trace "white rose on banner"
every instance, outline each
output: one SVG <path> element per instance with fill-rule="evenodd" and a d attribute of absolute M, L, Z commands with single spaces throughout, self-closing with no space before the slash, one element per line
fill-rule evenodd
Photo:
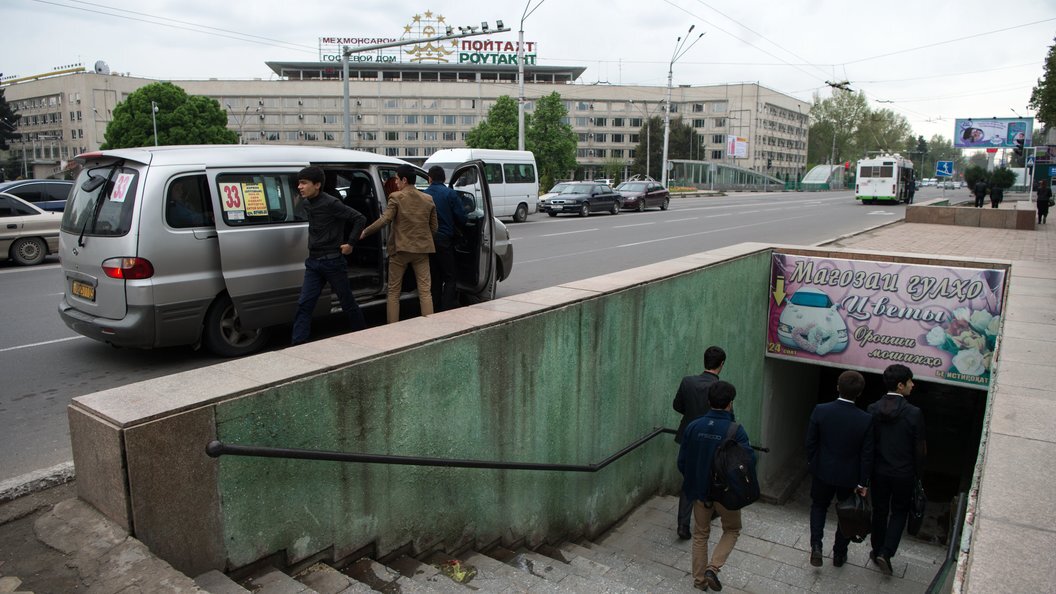
<path fill-rule="evenodd" d="M 964 307 L 954 309 L 953 314 L 955 319 L 959 319 L 967 322 L 970 318 L 970 313 L 969 308 Z"/>
<path fill-rule="evenodd" d="M 958 371 L 964 375 L 979 376 L 986 372 L 985 362 L 983 354 L 975 349 L 966 349 L 961 351 L 953 357 L 952 362 Z"/>
<path fill-rule="evenodd" d="M 971 313 L 969 320 L 970 325 L 979 332 L 985 332 L 994 317 L 986 310 L 980 310 Z"/>
<path fill-rule="evenodd" d="M 926 334 L 926 340 L 929 345 L 936 347 L 942 347 L 946 340 L 946 332 L 941 326 L 935 326 Z"/>
<path fill-rule="evenodd" d="M 990 321 L 986 329 L 986 333 L 991 336 L 997 336 L 999 332 L 1001 318 L 997 316 L 993 316 Z"/>

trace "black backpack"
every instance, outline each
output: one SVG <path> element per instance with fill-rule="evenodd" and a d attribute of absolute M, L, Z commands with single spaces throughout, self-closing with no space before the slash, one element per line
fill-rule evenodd
<path fill-rule="evenodd" d="M 715 451 L 712 468 L 712 482 L 709 494 L 709 500 L 720 503 L 727 510 L 738 510 L 758 500 L 761 495 L 752 453 L 744 449 L 735 438 L 739 424 L 734 422 L 730 426 L 723 440 Z"/>

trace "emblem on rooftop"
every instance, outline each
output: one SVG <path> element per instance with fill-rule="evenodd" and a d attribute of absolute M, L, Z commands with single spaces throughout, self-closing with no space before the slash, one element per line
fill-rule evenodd
<path fill-rule="evenodd" d="M 405 25 L 401 39 L 427 39 L 441 35 L 446 26 L 445 17 L 428 10 L 420 14 L 415 14 L 409 24 Z M 451 40 L 449 49 L 448 42 L 437 42 L 431 41 L 410 46 L 404 53 L 410 57 L 410 62 L 417 63 L 446 63 L 450 61 L 448 57 L 456 53 L 457 45 L 457 40 Z"/>

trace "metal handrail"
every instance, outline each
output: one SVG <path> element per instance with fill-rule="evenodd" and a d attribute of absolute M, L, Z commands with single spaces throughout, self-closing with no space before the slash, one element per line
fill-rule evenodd
<path fill-rule="evenodd" d="M 349 462 L 423 466 L 548 471 L 585 472 L 593 473 L 598 471 L 657 436 L 665 433 L 674 434 L 675 430 L 661 427 L 657 428 L 598 463 L 580 465 L 526 462 L 510 462 L 462 459 L 449 459 L 426 457 L 338 452 L 319 450 L 299 449 L 225 444 L 217 440 L 211 441 L 206 447 L 206 454 L 215 458 L 223 455 Z"/>
<path fill-rule="evenodd" d="M 966 517 L 968 497 L 966 491 L 960 494 L 956 515 L 953 519 L 947 549 L 947 556 L 924 593 L 929 594 L 938 594 L 951 591 L 947 586 L 947 579 L 949 572 L 954 570 L 960 549 L 963 525 Z"/>

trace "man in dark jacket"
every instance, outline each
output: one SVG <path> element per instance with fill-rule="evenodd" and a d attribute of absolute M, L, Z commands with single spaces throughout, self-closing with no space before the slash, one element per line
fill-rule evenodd
<path fill-rule="evenodd" d="M 715 452 L 724 440 L 734 418 L 732 403 L 736 395 L 734 385 L 717 379 L 708 390 L 709 412 L 688 425 L 682 438 L 678 460 L 678 467 L 684 478 L 683 493 L 693 501 L 693 513 L 694 523 L 692 553 L 692 572 L 696 589 L 719 591 L 723 588 L 718 575 L 735 545 L 741 530 L 741 510 L 728 510 L 720 503 L 710 500 L 710 489 L 712 481 L 712 466 Z M 708 549 L 712 515 L 715 511 L 721 519 L 722 534 L 709 560 Z M 751 454 L 753 466 L 755 460 L 745 428 L 740 425 L 735 434 L 736 441 Z"/>
<path fill-rule="evenodd" d="M 999 204 L 1003 199 L 1003 188 L 996 186 L 990 189 L 990 193 L 992 208 L 998 208 Z"/>
<path fill-rule="evenodd" d="M 988 186 L 985 180 L 980 179 L 975 184 L 973 188 L 973 192 L 975 199 L 975 207 L 979 208 L 983 207 L 984 200 L 988 190 Z"/>
<path fill-rule="evenodd" d="M 344 313 L 348 316 L 352 330 L 359 330 L 366 327 L 363 315 L 352 293 L 347 272 L 346 256 L 352 252 L 353 245 L 367 221 L 362 214 L 344 204 L 337 198 L 321 190 L 326 175 L 320 167 L 312 166 L 302 169 L 298 174 L 298 189 L 308 221 L 308 257 L 305 261 L 305 273 L 293 326 L 292 345 L 305 343 L 310 336 L 311 318 L 324 284 L 329 283 L 333 292 L 338 296 Z M 345 221 L 352 222 L 350 233 L 345 233 Z"/>
<path fill-rule="evenodd" d="M 711 411 L 708 398 L 708 391 L 712 384 L 718 380 L 726 358 L 726 354 L 723 349 L 717 346 L 709 346 L 704 353 L 704 370 L 701 374 L 683 377 L 673 402 L 674 410 L 683 415 L 675 436 L 676 443 L 682 444 L 683 434 L 689 423 Z M 677 534 L 680 539 L 687 540 L 691 538 L 690 522 L 693 506 L 693 500 L 687 497 L 684 490 L 680 495 L 677 519 Z"/>
<path fill-rule="evenodd" d="M 827 512 L 834 496 L 841 501 L 856 491 L 866 497 L 872 470 L 874 441 L 872 416 L 855 405 L 855 400 L 861 393 L 865 384 L 864 378 L 858 371 L 845 371 L 839 376 L 837 385 L 839 396 L 835 401 L 820 404 L 815 407 L 809 422 L 806 440 L 808 467 L 812 474 L 810 520 L 811 545 L 810 562 L 813 566 L 822 566 L 824 528 Z M 840 568 L 846 561 L 850 539 L 837 529 L 833 549 L 833 565 Z"/>
<path fill-rule="evenodd" d="M 423 191 L 432 197 L 437 213 L 438 227 L 434 235 L 435 252 L 431 258 L 431 276 L 433 305 L 436 312 L 452 309 L 456 306 L 456 264 L 454 241 L 456 227 L 466 225 L 467 217 L 458 193 L 444 185 L 446 178 L 445 170 L 439 166 L 432 166 L 428 172 L 431 184 Z"/>
<path fill-rule="evenodd" d="M 873 519 L 870 558 L 884 574 L 890 575 L 892 571 L 890 559 L 895 555 L 907 521 L 916 482 L 922 471 L 926 448 L 924 420 L 919 408 L 907 402 L 906 398 L 913 390 L 913 375 L 909 368 L 900 364 L 892 364 L 884 370 L 883 379 L 889 393 L 868 407 L 868 412 L 873 416 L 875 441 L 874 460 L 874 474 L 872 483 Z"/>

